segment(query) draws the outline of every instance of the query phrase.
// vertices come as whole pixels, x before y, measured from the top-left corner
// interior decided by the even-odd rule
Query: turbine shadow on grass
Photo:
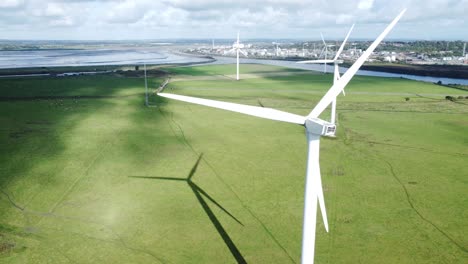
[[[222,206],[204,190],[191,180],[194,175],[202,158],[203,153],[199,155],[199,156],[195,164],[192,168],[187,178],[174,178],[168,177],[146,176],[128,176],[134,178],[175,181],[182,181],[187,182],[201,206],[207,215],[221,237],[235,259],[239,263],[247,263],[241,253],[212,210],[206,201],[205,198],[209,200],[238,223],[243,226],[242,222],[241,222],[233,215]]]

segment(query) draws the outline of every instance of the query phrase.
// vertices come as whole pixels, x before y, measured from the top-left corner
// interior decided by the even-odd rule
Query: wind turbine
[[[279,43],[277,42],[272,42],[273,45],[276,45],[275,50],[275,54],[277,58],[279,55],[280,50],[279,45]]]
[[[146,62],[144,62],[144,69],[145,85],[145,105],[147,106],[149,105],[148,100],[148,90],[147,79],[147,75]]]
[[[237,68],[236,80],[239,80],[239,53],[241,53],[246,57],[248,57],[246,53],[242,50],[244,48],[244,44],[241,44],[239,40],[239,31],[237,34],[237,41],[233,43],[233,48],[228,52],[236,51],[237,61],[236,70]]]
[[[309,64],[325,63],[325,68],[327,63],[333,63],[334,65],[334,76],[333,83],[335,84],[340,78],[339,68],[339,64],[343,63],[343,61],[338,59],[341,54],[348,39],[354,27],[354,24],[353,24],[347,34],[342,44],[337,52],[333,60],[327,60],[326,57],[326,52],[325,55],[325,60],[315,60],[301,61],[296,63]],[[332,104],[331,120],[330,122],[334,124],[335,123],[336,111],[336,97]],[[322,39],[323,41],[323,37],[322,35]],[[344,95],[344,91],[343,89],[343,93]]]
[[[320,33],[322,41],[324,45],[324,49],[323,47],[321,54],[325,53],[324,54],[324,61],[327,61],[328,50],[328,46],[325,41],[323,36],[322,32]],[[327,67],[327,63],[324,63],[324,73],[326,73]]]
[[[306,175],[303,228],[302,249],[301,263],[305,264],[314,263],[314,258],[315,240],[317,209],[317,201],[320,207],[326,231],[328,232],[328,223],[325,206],[320,171],[319,162],[320,140],[321,136],[335,136],[336,125],[319,118],[320,115],[328,106],[338,96],[379,44],[392,29],[404,14],[406,10],[405,8],[386,28],[360,57],[347,71],[327,92],[313,109],[307,116],[303,116],[273,109],[212,100],[198,98],[173,94],[159,93],[158,95],[163,97],[207,106],[231,111],[272,120],[287,122],[304,126],[308,144],[308,153]]]

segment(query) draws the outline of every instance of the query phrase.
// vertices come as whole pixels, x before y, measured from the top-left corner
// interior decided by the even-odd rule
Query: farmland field
[[[144,107],[144,79],[105,75],[58,78],[0,79],[0,263],[300,263],[303,198],[306,151],[306,142],[303,127],[161,98],[154,94],[150,96],[151,107]],[[468,92],[432,84],[399,79],[356,76],[346,88],[346,96],[338,96],[338,137],[321,139],[321,169],[331,233],[326,233],[319,215],[315,263],[466,263],[468,256],[467,196],[468,184],[468,99],[446,100],[445,96],[466,97]],[[308,114],[332,83],[332,75],[261,65],[241,65],[241,81],[234,81],[235,65],[166,68],[172,76],[165,92],[267,107],[304,115]],[[150,78],[150,87],[157,88],[164,78]]]

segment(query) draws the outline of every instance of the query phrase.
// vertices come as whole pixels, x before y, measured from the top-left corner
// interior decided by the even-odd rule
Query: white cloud
[[[117,5],[111,8],[107,15],[107,21],[114,23],[133,23],[138,21],[143,18],[146,12],[147,11],[145,7],[146,3],[141,1],[126,0],[117,4]]]
[[[0,0],[0,32],[3,37],[21,37],[18,32],[41,32],[45,38],[64,38],[59,33],[80,32],[80,38],[122,38],[129,39],[155,35],[154,30],[158,30],[157,36],[194,38],[218,36],[229,37],[239,29],[248,37],[318,37],[317,32],[324,31],[330,36],[340,37],[350,24],[357,23],[357,28],[352,37],[372,37],[381,29],[381,25],[388,22],[404,7],[408,7],[408,12],[395,30],[394,36],[410,38],[417,37],[419,31],[426,31],[418,35],[425,37],[432,30],[437,33],[434,38],[468,38],[466,15],[468,8],[468,0],[326,0],[243,0],[233,1],[211,0],[70,0]],[[445,26],[453,27],[446,33],[439,28]],[[400,32],[413,32],[411,36],[403,36]],[[365,27],[367,31],[359,31],[359,26]],[[67,26],[66,30],[52,29]]]
[[[13,8],[17,8],[23,5],[24,4],[24,0],[4,0],[0,1],[0,8],[6,8],[4,9]]]
[[[367,10],[372,8],[374,0],[361,0],[358,4],[358,8],[360,9]]]
[[[57,26],[62,27],[64,26],[68,27],[76,25],[75,24],[75,23],[71,17],[66,16],[55,20],[50,21],[49,24],[49,25],[53,26]]]
[[[43,15],[49,17],[61,17],[65,15],[65,12],[62,6],[56,3],[48,3],[45,10],[44,9]]]

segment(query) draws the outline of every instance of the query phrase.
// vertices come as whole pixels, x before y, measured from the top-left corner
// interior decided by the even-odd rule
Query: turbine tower
[[[276,58],[277,57],[279,56],[280,49],[279,46],[279,43],[277,42],[273,42],[271,43],[277,47],[274,47],[275,51]]]
[[[328,47],[328,46],[325,41],[323,36],[322,32],[320,33],[322,41],[324,45],[324,48],[322,50],[322,55],[325,51],[324,57],[324,60],[327,61]],[[324,73],[326,73],[327,67],[327,63],[324,63]]]
[[[244,48],[244,44],[241,44],[239,38],[239,31],[237,34],[237,41],[233,43],[233,48],[228,52],[232,52],[235,51],[236,53],[237,60],[236,69],[237,69],[236,74],[236,80],[239,80],[239,53],[241,53],[246,57],[248,57],[246,53],[242,50]]]
[[[145,86],[145,105],[147,106],[149,105],[148,98],[148,89],[147,80],[147,76],[146,61],[144,63],[144,70]]]
[[[334,76],[333,83],[335,84],[340,78],[339,68],[339,64],[343,63],[343,61],[339,59],[339,55],[340,56],[349,37],[354,27],[354,24],[353,24],[347,34],[342,44],[336,54],[334,58],[335,59],[329,60],[326,59],[326,53],[325,56],[325,60],[315,60],[301,61],[297,63],[307,64],[311,64],[324,63],[325,65],[328,63],[333,63],[334,65]],[[335,124],[336,116],[336,97],[332,104],[331,119],[331,123]],[[343,93],[344,95],[344,91],[343,89]]]
[[[236,112],[267,119],[302,125],[305,129],[308,147],[304,207],[303,230],[301,264],[313,264],[314,260],[317,208],[317,204],[319,205],[322,215],[326,231],[328,232],[328,223],[324,200],[322,184],[319,163],[320,139],[323,136],[331,136],[335,135],[336,125],[319,118],[320,114],[328,107],[343,90],[353,77],[379,44],[392,29],[407,10],[405,9],[395,18],[359,58],[336,83],[335,82],[332,86],[308,115],[304,116],[299,115],[268,108],[211,100],[173,94],[161,93],[157,95],[164,97],[177,100]]]

